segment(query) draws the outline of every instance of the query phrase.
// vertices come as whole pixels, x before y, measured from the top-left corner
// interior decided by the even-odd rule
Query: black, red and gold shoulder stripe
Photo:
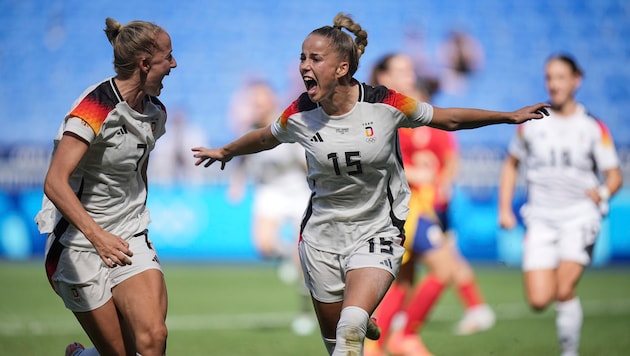
[[[102,125],[109,113],[119,101],[109,81],[105,81],[99,85],[92,91],[87,94],[72,110],[68,116],[82,118],[93,130],[95,134],[99,133]]]

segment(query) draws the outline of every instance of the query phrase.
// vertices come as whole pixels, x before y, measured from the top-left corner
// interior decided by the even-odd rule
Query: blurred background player
[[[495,317],[489,306],[485,303],[477,284],[473,270],[458,250],[454,238],[447,236],[448,203],[451,196],[451,188],[457,173],[458,157],[456,139],[453,133],[424,126],[412,129],[399,129],[400,143],[406,176],[411,189],[410,209],[405,228],[406,238],[405,243],[406,251],[400,273],[375,313],[376,323],[382,328],[382,337],[376,342],[369,342],[365,350],[374,355],[384,354],[384,345],[394,354],[409,355],[430,355],[417,334],[447,285],[454,285],[466,310],[463,318],[455,327],[455,334],[469,334],[488,329],[494,325]],[[375,85],[384,85],[421,101],[429,102],[437,87],[435,81],[418,79],[412,60],[407,54],[390,54],[382,58],[373,69],[371,81]],[[418,259],[428,268],[427,274],[412,291]],[[406,320],[402,329],[392,335],[387,342],[395,315],[403,315]]]
[[[300,224],[310,193],[306,180],[306,164],[304,148],[296,144],[282,145],[274,150],[263,151],[255,156],[239,156],[228,190],[230,201],[237,202],[243,199],[247,183],[252,183],[253,193],[253,218],[251,234],[255,247],[262,258],[269,260],[277,260],[279,277],[285,284],[298,284],[301,306],[301,315],[293,321],[292,328],[298,334],[309,334],[317,328],[312,315],[312,309],[308,292],[303,284],[297,251],[297,245]],[[270,84],[263,80],[253,80],[245,83],[236,91],[231,104],[231,122],[237,135],[242,135],[249,131],[268,126],[280,116],[278,99],[276,93]]]
[[[547,61],[545,67],[545,81],[551,105],[550,117],[544,120],[520,125],[509,147],[508,155],[504,163],[499,186],[499,225],[510,230],[518,224],[512,206],[520,162],[526,162],[527,201],[521,211],[526,228],[522,264],[527,301],[533,310],[540,312],[554,301],[556,306],[556,322],[557,334],[563,356],[577,356],[583,318],[582,309],[576,288],[585,267],[591,263],[593,249],[600,229],[602,217],[608,213],[608,201],[622,186],[622,176],[613,140],[605,124],[588,113],[584,106],[576,101],[575,94],[582,84],[583,72],[571,55],[560,54],[552,56]],[[604,180],[600,183],[600,173]]]
[[[470,77],[483,68],[485,60],[484,48],[478,40],[466,31],[462,29],[452,29],[442,43],[438,46],[437,53],[437,59],[440,66],[440,90],[445,93],[453,95],[464,95],[468,90],[468,82]]]

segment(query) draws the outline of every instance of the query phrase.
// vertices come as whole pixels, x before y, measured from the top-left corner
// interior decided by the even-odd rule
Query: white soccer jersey
[[[288,145],[282,145],[274,149],[260,152],[253,156],[246,156],[242,157],[247,175],[257,184],[283,191],[288,189],[293,191],[293,187],[298,186],[294,189],[307,189],[305,180],[306,170],[304,149],[300,146],[295,144]]]
[[[359,101],[349,113],[339,116],[329,116],[304,93],[291,105],[272,126],[272,133],[281,142],[296,142],[302,145],[306,152],[308,171],[308,183],[312,193],[301,228],[301,237],[306,243],[320,250],[344,254],[358,242],[376,236],[401,236],[408,209],[409,189],[404,173],[401,155],[399,150],[397,128],[402,127],[416,127],[428,124],[434,115],[432,105],[422,103],[383,87],[374,88],[361,83]]]
[[[290,219],[293,228],[296,232],[292,238],[297,239],[297,230],[310,194],[306,179],[306,166],[304,149],[299,144],[283,144],[271,150],[263,151],[251,156],[243,156],[246,174],[253,180],[255,186],[254,197],[254,210],[256,214],[283,220]]]
[[[527,213],[543,216],[557,216],[565,214],[571,214],[576,211],[596,211],[598,208],[586,194],[587,190],[600,185],[598,176],[601,171],[617,167],[619,163],[611,136],[605,124],[589,115],[581,104],[576,113],[568,117],[563,117],[551,111],[550,116],[541,120],[532,120],[520,125],[509,147],[509,153],[526,164],[526,176],[528,191]]]
[[[149,212],[145,204],[147,196],[146,183],[142,176],[142,166],[145,162],[157,139],[165,133],[166,111],[162,103],[155,97],[146,97],[144,113],[140,114],[129,107],[122,97],[112,77],[87,89],[73,105],[62,124],[54,140],[55,150],[64,132],[71,131],[86,140],[90,145],[88,150],[70,178],[70,184],[89,215],[105,230],[126,239],[146,228],[150,222]],[[62,245],[79,250],[95,250],[83,234],[65,220],[53,204],[44,196],[43,206],[36,219],[40,232],[47,233],[56,232],[49,235],[49,239],[58,237]],[[48,249],[53,241],[47,241]]]

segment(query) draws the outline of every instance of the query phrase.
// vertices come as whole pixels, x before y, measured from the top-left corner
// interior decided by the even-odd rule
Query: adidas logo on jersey
[[[312,142],[323,142],[323,140],[319,133],[318,132],[309,140]]]
[[[116,132],[116,135],[120,135],[127,134],[128,132],[128,131],[125,125],[123,124],[121,128]]]

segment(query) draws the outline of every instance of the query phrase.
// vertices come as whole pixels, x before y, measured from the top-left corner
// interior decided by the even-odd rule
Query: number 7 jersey
[[[143,167],[157,139],[165,133],[166,111],[163,105],[157,98],[145,96],[144,113],[139,113],[129,107],[116,86],[114,80],[110,78],[87,89],[75,102],[62,123],[54,140],[55,150],[65,132],[71,132],[85,140],[90,146],[69,179],[69,183],[89,215],[105,230],[126,239],[148,227],[150,219],[146,203],[147,191]],[[67,225],[54,205],[44,196],[42,209],[35,219],[41,233],[49,233],[54,231],[64,246],[80,250],[93,250],[94,248],[84,235],[71,224]],[[62,230],[58,226],[67,226]]]
[[[403,227],[407,214],[410,191],[405,177],[398,139],[398,127],[416,127],[428,124],[433,116],[433,106],[418,101],[381,86],[375,88],[359,83],[359,100],[350,112],[339,116],[328,116],[318,104],[311,102],[307,95],[303,94],[289,106],[272,126],[272,133],[281,142],[297,142],[305,148],[308,171],[307,180],[312,193],[305,212],[301,228],[301,238],[310,245],[320,250],[337,253],[346,253],[357,243],[375,236],[399,236],[403,234]]]

